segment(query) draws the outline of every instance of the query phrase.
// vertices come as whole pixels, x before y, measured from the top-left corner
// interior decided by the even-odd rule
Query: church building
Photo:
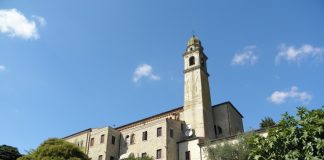
[[[158,160],[201,160],[206,159],[205,154],[202,148],[205,146],[207,141],[222,139],[227,137],[231,137],[244,132],[242,120],[243,117],[230,101],[214,105],[211,104],[210,88],[208,79],[209,75],[207,65],[208,58],[205,54],[200,40],[193,35],[189,40],[185,51],[183,55],[184,65],[184,102],[183,106],[117,127],[90,128],[70,135],[62,139],[75,144],[81,148],[92,160],[115,160],[127,158],[131,154],[139,157],[147,155],[152,156]]]

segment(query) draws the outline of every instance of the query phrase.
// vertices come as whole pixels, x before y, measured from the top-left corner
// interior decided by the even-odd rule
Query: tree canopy
[[[248,159],[259,160],[266,160],[270,159],[281,160],[291,159],[300,160],[320,160],[324,159],[324,110],[324,106],[319,109],[311,110],[307,110],[306,108],[302,107],[297,108],[297,112],[296,116],[292,116],[287,113],[283,114],[282,118],[276,126],[271,128],[267,128],[268,135],[265,137],[255,133],[242,139],[239,135],[236,142],[237,143],[225,142],[208,146],[206,150],[208,155],[209,160],[244,160]],[[267,118],[263,120],[267,122],[265,124],[272,121]]]
[[[35,150],[25,156],[22,157],[17,160],[90,160],[86,154],[81,151],[78,147],[71,143],[65,141],[61,139],[52,138],[45,141]]]
[[[262,160],[267,159],[275,159],[279,160],[284,159],[291,159],[316,160],[320,160],[324,159],[324,128],[323,130],[324,122],[324,106],[319,109],[312,110],[308,110],[302,106],[297,109],[297,113],[296,117],[292,116],[287,113],[284,114],[283,117],[275,128],[270,129],[267,137],[256,136],[252,142],[254,146],[249,155],[250,159]]]
[[[0,160],[15,160],[20,157],[21,157],[21,155],[18,150],[17,148],[11,146],[5,145],[1,145],[0,148]]]
[[[261,120],[260,124],[260,128],[268,128],[273,126],[276,125],[275,121],[270,117],[265,117],[265,118]]]

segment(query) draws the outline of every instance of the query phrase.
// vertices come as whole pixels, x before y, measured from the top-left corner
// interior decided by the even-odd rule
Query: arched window
[[[128,134],[125,138],[125,142],[127,142],[124,144],[128,145],[129,143],[129,136]]]
[[[192,56],[189,58],[189,66],[196,64],[195,63],[195,58],[196,57]]]
[[[135,142],[135,135],[133,133],[130,138],[130,144],[134,144]]]
[[[222,134],[222,128],[219,126],[217,126],[219,136],[220,135]]]

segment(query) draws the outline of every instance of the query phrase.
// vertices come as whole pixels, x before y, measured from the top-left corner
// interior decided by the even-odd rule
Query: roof
[[[63,139],[70,138],[68,137],[73,137],[73,136],[81,134],[85,132],[89,132],[90,131],[91,133],[92,129],[93,128],[90,128],[83,130],[75,133],[62,138]]]
[[[123,125],[115,128],[115,129],[119,130],[123,128],[128,126],[137,124],[141,122],[147,121],[147,120],[155,118],[160,116],[167,115],[173,112],[183,110],[183,106],[167,111],[151,116],[143,119],[141,119],[137,121]]]
[[[129,123],[115,128],[113,129],[120,130],[126,128],[128,128],[128,126],[139,124],[142,122],[143,122],[156,118],[163,116],[166,116],[170,114],[171,113],[178,111],[183,111],[183,106],[180,107],[163,112],[149,117],[138,120],[134,122]],[[221,103],[213,106],[211,107],[213,108],[221,106],[225,104],[230,104],[239,115],[243,118],[242,114],[238,111],[230,101],[226,101],[226,102]],[[78,135],[85,132],[93,130],[91,129],[93,128],[88,128],[88,129],[78,132],[62,138],[63,139],[68,138],[73,136]]]
[[[218,107],[226,104],[230,104],[235,111],[243,118],[245,118],[243,116],[236,108],[230,101],[228,101],[218,104],[215,105],[211,107],[213,108]]]
[[[226,140],[225,141],[233,139],[235,139],[239,136],[242,135],[246,135],[255,133],[259,134],[268,132],[269,131],[268,129],[264,129],[260,128],[261,129],[252,130],[247,132],[241,133],[235,134],[237,135],[232,135],[224,137],[223,137],[212,139],[208,142],[210,143],[214,143],[215,142],[222,141]],[[206,143],[202,141],[199,145],[201,146],[206,144]],[[270,128],[274,128],[276,127],[272,127]]]
[[[183,110],[183,106],[170,110],[154,115],[143,119],[138,120],[134,122],[129,123],[115,128],[115,129],[120,130],[128,126],[134,125],[151,119],[156,118],[160,116],[167,115],[171,113],[179,110]],[[226,104],[230,104],[239,115],[243,118],[242,114],[240,113],[230,101],[228,101],[212,106],[212,108],[220,106]]]
[[[190,137],[192,138],[188,138],[177,142],[177,144],[179,144],[185,142],[194,140],[198,139],[202,139],[202,137]]]

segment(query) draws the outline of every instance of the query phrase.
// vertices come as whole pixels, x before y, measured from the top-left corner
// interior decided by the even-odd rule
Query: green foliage
[[[34,160],[32,156],[30,155],[26,155],[24,156],[23,156],[17,159],[18,160]]]
[[[250,144],[254,146],[249,155],[249,159],[262,160],[268,159],[283,160],[287,159],[306,160],[320,160],[324,159],[324,128],[323,130],[324,122],[324,107],[314,110],[310,111],[303,107],[298,108],[296,117],[291,116],[287,113],[284,114],[282,119],[278,124],[276,128],[270,129],[267,137],[255,136]]]
[[[132,153],[128,156],[129,157],[122,160],[154,160],[154,158],[146,155],[147,156],[139,157],[134,157],[136,156]]]
[[[52,138],[45,141],[35,150],[27,155],[20,158],[17,160],[90,160],[78,147],[71,143],[65,141],[61,139]]]
[[[208,160],[247,160],[248,158],[249,152],[251,147],[249,142],[251,141],[252,135],[250,134],[246,134],[248,135],[239,135],[237,139],[234,143],[226,141],[217,142],[217,144],[209,144],[205,150],[206,151],[208,156]]]
[[[268,128],[272,126],[276,125],[276,124],[272,118],[270,117],[266,117],[263,119],[262,120],[260,124],[260,128]]]
[[[21,157],[21,155],[18,150],[17,148],[11,146],[5,145],[1,145],[0,148],[0,160],[15,160],[20,157]]]

